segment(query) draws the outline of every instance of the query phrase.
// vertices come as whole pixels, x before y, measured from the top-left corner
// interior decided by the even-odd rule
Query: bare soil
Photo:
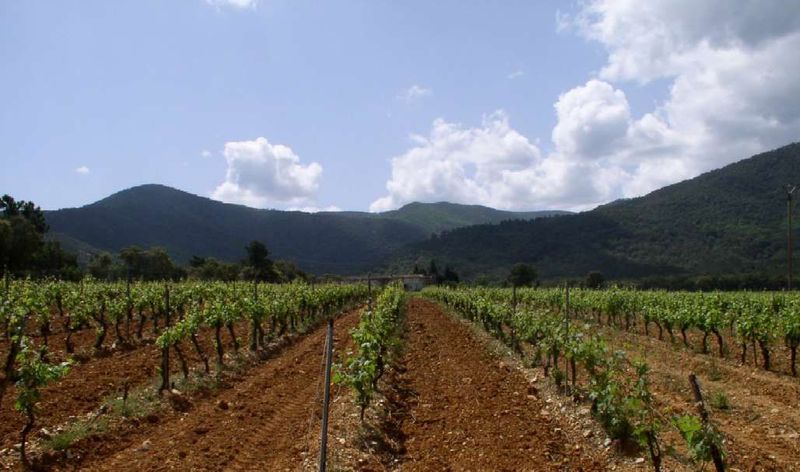
[[[152,381],[156,374],[156,369],[160,362],[160,350],[154,345],[148,330],[145,339],[125,348],[109,349],[99,354],[91,352],[95,334],[93,329],[83,329],[73,335],[76,357],[79,361],[74,363],[65,377],[42,390],[42,399],[37,416],[36,428],[50,428],[93,411],[108,397],[122,390],[124,384],[135,387]],[[23,423],[23,416],[13,408],[16,389],[11,386],[0,403],[0,450],[19,442],[19,432]],[[49,341],[51,360],[61,361],[74,356],[66,354],[64,335],[52,336]],[[207,356],[213,358],[212,330],[206,329],[198,337]],[[184,342],[183,351],[189,364],[196,367],[201,361],[191,346]],[[245,343],[247,325],[243,322],[236,332],[239,343]],[[225,329],[222,338],[227,352],[231,349],[232,340]],[[180,367],[172,352],[171,371],[177,375]],[[112,345],[113,331],[106,339],[105,345]]]
[[[668,340],[660,341],[653,337],[604,328],[603,334],[612,344],[646,360],[651,369],[650,380],[655,399],[667,411],[678,413],[696,413],[692,394],[689,388],[688,374],[695,373],[700,381],[712,418],[725,436],[728,453],[727,463],[733,469],[752,471],[777,471],[800,470],[800,380],[750,365],[741,365],[731,359],[721,359],[712,354],[700,354],[684,347],[681,343],[671,344]],[[724,395],[730,403],[730,408],[714,408],[712,399],[716,395]]]
[[[625,456],[608,442],[586,407],[557,391],[538,367],[524,367],[486,333],[444,312],[437,304],[421,299],[409,300],[404,353],[382,381],[380,391],[364,425],[360,421],[349,390],[334,385],[329,444],[329,470],[390,471],[444,470],[551,471],[651,470],[639,453]],[[168,407],[148,417],[76,443],[67,455],[47,464],[54,470],[310,470],[316,467],[325,329],[323,324],[297,339],[266,361],[249,364],[246,371],[216,389],[187,396],[188,406],[180,411]],[[651,336],[598,327],[612,346],[646,359],[651,368],[651,387],[658,407],[666,415],[695,412],[686,376],[697,373],[708,399],[722,391],[731,404],[730,410],[710,406],[712,417],[725,436],[730,470],[751,471],[800,470],[800,381],[789,376],[705,354]],[[152,344],[142,343],[129,350],[116,350],[104,357],[91,357],[74,367],[66,378],[45,390],[37,429],[63,423],[97,409],[102,400],[118,391],[124,382],[141,386],[151,383],[160,354]],[[10,408],[14,392],[7,392],[0,410],[0,448],[16,443],[21,417]],[[359,320],[359,310],[342,315],[336,322],[335,349],[339,357],[353,345],[349,333]],[[680,447],[667,460],[665,470],[689,470]],[[75,334],[78,349],[85,351],[94,337],[92,331]],[[676,433],[668,428],[663,434],[669,444],[681,444]],[[56,357],[64,355],[60,336],[51,339]],[[189,346],[183,348],[194,368],[200,361]],[[207,354],[211,356],[211,335],[200,337]],[[246,327],[236,327],[240,343],[246,343]],[[224,331],[227,352],[231,340]]]
[[[401,470],[491,470],[495,471],[554,470],[562,471],[605,470],[604,461],[579,438],[568,435],[557,418],[548,411],[544,402],[539,396],[529,393],[529,381],[518,371],[507,366],[487,349],[485,344],[476,338],[469,327],[445,314],[435,303],[414,298],[409,302],[407,353],[403,361],[407,385],[411,391],[408,416],[401,427],[405,450]]]
[[[319,406],[322,395],[322,360],[326,330],[324,324],[284,349],[279,355],[249,370],[243,379],[231,387],[204,398],[194,400],[188,412],[166,412],[154,421],[144,423],[115,435],[105,435],[94,443],[85,445],[75,453],[81,456],[80,462],[72,461],[66,470],[126,471],[160,470],[297,470],[310,448],[304,438],[313,437],[312,431],[319,431]],[[338,319],[335,349],[340,349],[350,340],[349,331],[358,321],[359,311],[352,311]]]

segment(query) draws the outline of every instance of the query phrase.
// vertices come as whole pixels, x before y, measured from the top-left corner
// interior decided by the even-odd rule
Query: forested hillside
[[[512,221],[494,225],[480,225],[452,230],[402,250],[386,270],[399,270],[416,262],[432,258],[456,268],[462,276],[500,278],[514,262],[533,263],[543,277],[584,276],[588,271],[597,270],[612,278],[633,278],[653,275],[739,273],[780,274],[785,268],[786,208],[785,185],[800,182],[800,144],[792,144],[744,160],[686,181],[660,189],[642,197],[614,202],[584,213],[529,221]]]
[[[431,204],[411,204],[394,211],[377,214],[362,212],[324,212],[313,214],[299,212],[255,209],[239,205],[226,204],[161,185],[144,185],[122,191],[85,207],[47,212],[46,217],[54,237],[67,249],[84,255],[98,251],[116,252],[125,247],[135,245],[142,247],[162,246],[179,262],[186,262],[194,255],[214,257],[221,260],[234,261],[241,257],[244,246],[252,240],[262,240],[276,258],[294,261],[303,269],[311,272],[348,274],[368,271],[382,263],[395,251],[409,243],[423,240],[435,232],[464,225],[500,221],[510,218],[531,218],[552,212],[512,213],[479,206],[468,206],[445,203]]]

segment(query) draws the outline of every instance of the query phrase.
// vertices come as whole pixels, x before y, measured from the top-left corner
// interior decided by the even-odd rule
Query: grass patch
[[[729,410],[731,407],[730,401],[725,393],[721,391],[716,391],[711,395],[710,402],[711,406],[716,409],[721,410]]]
[[[722,380],[722,372],[719,368],[717,361],[713,357],[707,371],[707,376],[710,381],[718,381]]]
[[[158,409],[160,403],[160,399],[152,388],[146,388],[130,396],[120,396],[109,399],[104,402],[111,414],[128,419],[144,417]]]
[[[63,451],[67,449],[76,442],[91,435],[107,431],[108,427],[108,420],[104,418],[99,418],[91,421],[71,423],[64,431],[54,435],[44,442],[44,448],[59,451]]]

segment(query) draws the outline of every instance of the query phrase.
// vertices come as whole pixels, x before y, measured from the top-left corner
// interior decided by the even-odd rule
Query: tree
[[[538,274],[534,267],[528,264],[520,263],[516,263],[511,269],[508,280],[514,287],[527,287],[532,285],[537,280]]]
[[[597,271],[590,271],[586,278],[585,284],[587,288],[598,289],[602,287],[605,281],[604,277],[601,272]]]
[[[458,283],[460,279],[457,273],[450,267],[446,265],[444,273],[442,277],[442,281],[446,284],[450,285],[454,285]]]
[[[274,271],[273,263],[269,256],[269,251],[262,242],[253,240],[246,247],[246,255],[245,264],[250,270],[250,277],[261,281],[275,281],[277,277]]]
[[[427,275],[433,277],[438,280],[439,276],[438,268],[437,267],[435,259],[431,259],[429,265],[429,267]]]
[[[113,267],[114,263],[113,256],[107,252],[103,252],[98,254],[93,254],[90,259],[87,268],[91,276],[100,280],[110,280],[113,276]]]
[[[35,276],[62,276],[66,273],[77,273],[77,260],[63,251],[58,243],[44,240],[44,236],[48,229],[43,210],[32,202],[24,201],[18,201],[9,195],[3,195],[0,199],[0,268],[7,268],[13,273]]]
[[[205,265],[208,259],[208,258],[203,257],[195,255],[193,255],[190,260],[188,265],[192,268],[200,268],[204,265]]]
[[[119,256],[126,266],[126,271],[132,278],[137,279],[143,278],[144,273],[144,261],[143,250],[137,246],[133,245],[125,248],[120,251]]]
[[[280,278],[281,282],[290,282],[297,279],[304,280],[308,280],[308,274],[304,273],[294,262],[283,260],[275,261],[274,267]]]
[[[130,276],[135,279],[148,280],[163,280],[181,278],[183,271],[174,265],[166,249],[159,247],[153,247],[147,250],[143,250],[137,246],[129,246],[120,251],[119,258],[125,263],[125,268],[120,270],[121,273],[129,272]]]
[[[190,263],[189,276],[194,279],[205,280],[211,280],[232,281],[238,279],[242,268],[240,264],[222,262],[210,257],[206,258],[202,258],[194,256]]]
[[[58,241],[45,241],[39,250],[34,255],[32,265],[39,275],[47,277],[57,277],[62,279],[75,280],[79,279],[82,275],[78,264],[78,260],[76,255],[65,252]]]

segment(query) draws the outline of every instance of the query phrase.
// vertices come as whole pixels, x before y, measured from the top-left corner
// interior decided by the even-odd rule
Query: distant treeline
[[[85,267],[79,266],[77,257],[63,250],[58,242],[45,240],[45,236],[49,229],[42,209],[30,201],[19,201],[5,194],[0,200],[0,277],[6,274],[19,278],[44,278],[49,277],[67,280],[77,280],[88,275],[100,280],[177,280],[187,278],[205,280],[259,280],[267,282],[287,282],[298,278],[305,279],[309,276],[289,261],[273,261],[266,246],[258,241],[253,241],[242,249],[243,258],[240,262],[232,263],[194,255],[187,267],[176,265],[164,248],[154,247],[146,249],[135,246],[124,248],[116,254],[105,252],[93,254]]]
[[[273,283],[290,282],[296,279],[307,280],[309,276],[292,263],[287,261],[273,261],[266,246],[258,241],[253,241],[244,248],[244,257],[240,262],[234,263],[220,261],[209,257],[193,256],[186,267],[176,265],[164,248],[157,247],[144,249],[134,246],[123,249],[116,255],[106,252],[93,255],[90,259],[85,271],[93,277],[100,280],[113,280],[128,279],[149,281],[156,280],[177,280],[184,279],[229,281],[240,280],[256,280]]]
[[[621,286],[649,290],[688,291],[692,292],[703,291],[776,291],[787,290],[787,276],[760,274],[744,274],[689,276],[653,276],[636,279],[604,280],[597,271],[592,274],[582,279],[577,278],[559,279],[548,279],[537,282],[537,286],[546,287],[564,286],[567,282],[571,287],[582,288],[600,288],[614,286]],[[800,279],[793,279],[792,289],[800,289]]]
[[[760,274],[732,274],[730,275],[710,275],[690,277],[686,276],[656,277],[649,277],[634,281],[634,285],[643,289],[659,289],[693,291],[728,291],[747,290],[752,291],[775,290],[785,290],[787,286],[787,276]],[[799,279],[793,279],[793,288],[798,288]]]

